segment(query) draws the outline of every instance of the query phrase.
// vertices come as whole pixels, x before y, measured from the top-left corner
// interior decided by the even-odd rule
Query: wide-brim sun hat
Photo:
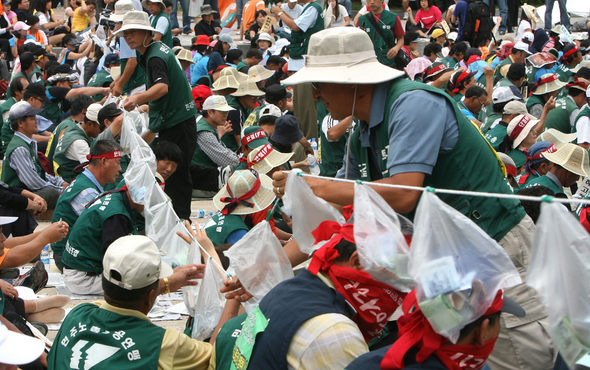
[[[283,153],[276,150],[268,143],[255,149],[248,154],[248,165],[252,168],[263,174],[266,174],[275,168],[287,162],[294,154],[293,152],[287,153]]]
[[[183,61],[188,62],[191,64],[195,64],[195,63],[192,57],[192,53],[188,50],[184,48],[181,47],[176,55],[179,61]]]
[[[583,60],[575,67],[570,69],[573,73],[577,73],[580,69],[584,67],[589,68],[590,68],[590,60]]]
[[[114,13],[110,15],[109,19],[112,21],[117,22],[117,23],[122,21],[124,16],[127,12],[135,10],[133,6],[133,4],[131,0],[118,0],[115,4]]]
[[[248,79],[246,81],[240,82],[237,90],[231,94],[236,97],[249,96],[253,96],[257,97],[264,96],[264,92],[258,89],[255,81]]]
[[[166,6],[163,0],[143,0],[142,3],[143,7],[146,8],[148,3],[156,3],[162,6],[162,9],[165,9],[166,7]]]
[[[571,172],[583,177],[587,177],[590,176],[590,168],[588,151],[578,145],[570,143],[566,143],[559,147],[556,147],[556,150],[548,150],[542,153],[542,156],[551,162],[560,166]]]
[[[255,66],[250,67],[248,71],[248,77],[250,80],[254,80],[255,82],[259,82],[267,79],[274,75],[274,71],[268,69],[263,66],[259,65],[255,65]]]
[[[551,128],[546,130],[537,137],[537,142],[544,141],[550,142],[557,147],[559,147],[565,144],[570,143],[577,139],[577,133],[571,133],[567,134],[553,128]]]
[[[238,71],[236,68],[232,67],[227,67],[229,68],[225,68],[220,72],[219,76],[220,78],[226,76],[232,76],[240,83],[244,82],[244,81],[248,80],[248,74],[243,73]]]
[[[220,77],[212,84],[212,88],[211,90],[216,92],[224,90],[229,89],[237,90],[239,86],[239,83],[233,75],[228,75]],[[225,68],[228,69],[230,68]]]
[[[541,76],[541,77],[537,83],[537,87],[534,92],[531,93],[534,95],[542,95],[562,89],[566,84],[566,83],[559,80],[559,76],[554,73],[549,73]]]
[[[235,208],[228,213],[238,215],[243,215],[255,213],[264,210],[273,202],[276,197],[272,185],[272,179],[266,175],[258,173],[256,170],[249,169],[235,171],[229,178],[226,184],[213,198],[213,203],[216,208],[221,211],[230,203],[232,198],[240,198],[256,187],[254,186],[260,186],[254,195],[239,202]],[[253,207],[250,207],[244,202],[248,202]]]
[[[22,365],[30,363],[37,359],[43,352],[45,348],[44,342],[39,339],[9,330],[4,324],[0,324],[0,363],[11,365]]]
[[[124,31],[133,30],[143,30],[153,32],[157,32],[156,29],[151,26],[147,13],[141,11],[137,11],[133,10],[135,11],[130,11],[125,14],[122,20],[122,26],[119,30],[115,32],[115,36],[122,36]]]
[[[521,144],[530,132],[540,120],[536,119],[537,118],[529,114],[525,114],[523,115],[519,115],[512,119],[509,123],[507,127],[507,133],[509,137],[513,141],[512,148],[515,149]]]
[[[256,42],[261,41],[267,41],[271,43],[272,46],[275,42],[275,40],[269,33],[263,32],[264,33],[260,33]]]
[[[281,83],[285,85],[292,85],[311,82],[345,84],[375,84],[380,83],[404,76],[405,72],[383,65],[377,60],[371,39],[365,31],[352,27],[334,27],[315,33],[309,38],[308,55],[304,55],[305,61],[304,67]]]
[[[540,20],[538,16],[537,17],[536,9],[535,7],[526,3],[524,3],[521,7],[525,14],[528,19],[533,21],[537,24]]]

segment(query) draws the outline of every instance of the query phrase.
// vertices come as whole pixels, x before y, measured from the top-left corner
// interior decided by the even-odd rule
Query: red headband
[[[473,55],[471,56],[470,56],[466,64],[467,66],[476,61],[481,60],[482,60],[480,56],[478,55]]]
[[[546,148],[546,149],[539,152],[533,156],[528,156],[527,154],[527,161],[532,160],[544,158],[542,155],[542,154],[546,152],[548,153],[552,153],[556,151],[557,150],[555,146],[553,145],[550,146]]]
[[[247,135],[243,137],[242,136],[241,143],[244,147],[245,146],[253,141],[254,141],[261,138],[267,137],[267,136],[264,130],[260,129]]]
[[[524,115],[519,121],[516,125],[513,130],[510,134],[509,137],[511,141],[514,141],[531,120],[527,115]]]
[[[574,47],[566,52],[565,51],[560,59],[561,61],[565,60],[565,58],[577,52],[578,50],[577,46],[574,46]]]
[[[271,145],[267,143],[266,145],[261,146],[258,152],[253,158],[251,161],[248,161],[248,167],[250,167],[254,164],[256,164],[260,162],[265,158],[274,150]]]
[[[529,96],[541,85],[552,82],[558,79],[558,75],[556,74],[552,74],[552,75],[543,79],[541,79],[537,82],[534,85],[531,89]]]
[[[452,91],[455,94],[459,92],[460,90],[458,87],[458,85],[470,75],[472,74],[468,70],[464,70],[458,77],[454,84],[453,85],[455,86]]]
[[[122,152],[118,150],[114,150],[109,152],[98,155],[93,155],[89,154],[86,156],[87,160],[98,159],[112,159],[121,158],[122,156]]]
[[[426,70],[426,76],[430,76],[435,74],[436,73],[445,69],[446,69],[446,66],[444,64],[440,64],[437,66]]]
[[[239,204],[241,204],[247,207],[254,208],[254,203],[246,201],[252,198],[256,194],[259,189],[261,184],[258,172],[254,170],[249,170],[254,174],[256,178],[255,182],[250,190],[239,197],[234,196],[229,185],[229,180],[226,186],[226,190],[228,191],[229,197],[224,197],[219,200],[222,202],[227,203],[221,211],[222,215],[227,215],[231,213]]]
[[[588,83],[587,83],[576,78],[575,79],[574,81],[567,84],[566,86],[568,89],[575,86],[580,87],[585,91],[588,87]]]

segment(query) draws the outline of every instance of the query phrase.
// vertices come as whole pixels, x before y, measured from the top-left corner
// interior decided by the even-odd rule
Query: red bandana
[[[454,87],[452,90],[453,93],[456,94],[460,92],[459,84],[463,81],[466,80],[467,77],[471,75],[471,72],[468,70],[464,70],[458,77],[454,83],[453,85]]]
[[[586,91],[588,87],[588,83],[584,82],[585,81],[580,80],[576,77],[574,81],[567,84],[566,86],[568,89],[572,87],[578,87],[582,90]]]
[[[404,294],[385,284],[375,280],[366,272],[347,267],[336,265],[332,262],[340,256],[334,246],[344,239],[354,244],[353,224],[347,224],[341,225],[334,221],[323,221],[313,233],[316,243],[320,241],[329,240],[326,244],[314,252],[308,270],[316,275],[321,271],[329,276],[336,289],[355,309],[357,313],[354,318],[366,341],[368,342],[380,333],[390,317],[403,300]]]
[[[254,132],[253,132],[248,135],[244,136],[241,140],[241,145],[245,146],[253,141],[254,141],[261,138],[267,137],[267,136],[264,130],[260,129]]]
[[[544,84],[552,82],[558,79],[558,75],[556,74],[552,74],[552,75],[543,79],[541,79],[533,85],[529,94],[529,97],[532,93],[532,92],[536,91],[537,87],[538,87]]]
[[[259,176],[257,171],[250,169],[250,171],[256,176],[256,180],[251,189],[239,197],[235,197],[232,192],[228,182],[226,185],[226,190],[228,191],[229,197],[223,197],[219,200],[222,202],[227,203],[221,211],[222,215],[228,215],[240,204],[251,208],[255,205],[251,202],[246,201],[252,198],[256,194],[259,189],[261,184]]]
[[[579,49],[576,47],[574,47],[572,48],[566,52],[565,51],[560,59],[561,61],[565,61],[567,57],[576,53]]]
[[[481,348],[473,345],[454,345],[445,338],[434,331],[426,318],[422,313],[416,299],[414,289],[405,298],[402,307],[404,314],[398,320],[399,338],[387,352],[381,363],[381,369],[404,369],[403,358],[412,347],[417,347],[416,361],[422,363],[433,354],[444,364],[447,369],[455,370],[470,369],[480,369],[492,351],[495,343],[495,339],[487,342]],[[490,308],[481,316],[487,316],[499,311],[502,307],[503,303],[502,291],[499,291]]]
[[[511,165],[505,164],[505,167],[508,175],[513,176],[511,177],[516,177],[517,173],[516,174],[517,170],[516,167]]]
[[[248,167],[250,167],[253,165],[258,163],[268,156],[273,150],[272,146],[270,144],[266,144],[262,146],[261,146],[257,154],[253,157],[251,161],[248,161]]]
[[[109,152],[98,155],[94,155],[89,154],[86,156],[87,160],[98,159],[112,159],[121,158],[122,156],[122,152],[118,150],[114,150]]]

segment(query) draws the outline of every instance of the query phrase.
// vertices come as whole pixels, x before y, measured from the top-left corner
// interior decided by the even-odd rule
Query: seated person
[[[201,20],[195,24],[194,31],[196,36],[201,35],[205,35],[211,37],[221,32],[221,28],[218,20],[215,20],[213,13],[217,13],[211,6],[210,4],[206,4],[201,7]]]
[[[92,87],[109,87],[113,80],[111,73],[111,68],[114,67],[120,66],[120,60],[119,55],[115,53],[107,54],[104,60],[103,68],[94,74],[90,79],[87,86]],[[101,94],[97,94],[92,97],[97,102],[101,101],[105,96]]]
[[[165,329],[152,323],[147,316],[158,295],[170,293],[188,285],[195,285],[194,279],[203,278],[205,265],[189,265],[177,267],[174,271],[161,260],[160,251],[153,241],[144,236],[125,236],[115,241],[106,251],[103,262],[105,270],[100,272],[101,291],[104,290],[105,301],[80,304],[68,314],[55,338],[55,343],[48,356],[49,368],[58,369],[83,366],[83,358],[75,355],[81,346],[97,346],[109,349],[110,356],[102,356],[100,364],[108,368],[185,368],[204,369],[208,367],[216,334],[211,338],[210,343],[195,340],[173,329]],[[235,312],[227,318],[231,318],[237,312],[239,305],[238,300],[230,299],[226,305],[226,312]],[[228,319],[222,319],[218,325],[219,328]],[[89,330],[80,330],[82,326]]]
[[[119,145],[113,141],[105,140],[98,140],[92,146],[86,168],[72,182],[59,198],[51,221],[55,222],[62,220],[68,223],[72,229],[77,220],[87,205],[93,201],[100,194],[104,191],[104,186],[115,181],[121,170],[121,154]],[[51,245],[55,262],[59,270],[63,270],[61,259],[69,234],[65,238]]]
[[[255,48],[250,48],[246,53],[244,60],[237,64],[236,69],[240,72],[247,74],[249,68],[260,63],[262,59],[262,54],[259,49]]]
[[[33,233],[38,225],[33,216],[37,216],[46,211],[47,205],[44,199],[37,195],[25,189],[11,187],[4,183],[0,182],[0,216],[18,217],[18,221],[9,224],[4,227],[4,236],[23,236]]]
[[[65,181],[70,182],[76,177],[75,168],[87,162],[91,144],[100,132],[100,126],[98,122],[98,113],[102,107],[102,105],[95,103],[88,106],[84,121],[78,124],[68,128],[60,135],[56,146],[54,160],[58,166],[57,172]]]
[[[262,9],[256,11],[256,15],[255,22],[251,25],[246,34],[245,38],[254,42],[258,38],[255,36],[259,35],[261,29],[264,24],[266,19],[268,15],[266,11]],[[268,32],[274,39],[274,26],[271,26],[271,30]],[[255,45],[253,44],[250,46],[255,47]]]
[[[19,102],[11,107],[9,117],[11,123],[11,127],[16,132],[7,147],[6,154],[2,169],[2,181],[11,186],[25,188],[35,193],[41,197],[47,202],[47,206],[50,210],[54,209],[58,198],[61,193],[69,184],[60,177],[54,176],[47,174],[41,165],[37,151],[37,143],[32,137],[38,130],[35,116],[39,111],[31,106],[28,102]]]
[[[176,170],[182,159],[182,153],[180,147],[176,144],[170,141],[160,140],[154,149],[154,153],[156,158],[156,174],[161,176],[163,181],[162,186],[164,186],[166,181]]]

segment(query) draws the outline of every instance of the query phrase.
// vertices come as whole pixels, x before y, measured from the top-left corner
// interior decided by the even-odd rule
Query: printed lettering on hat
[[[518,137],[518,136],[526,126],[530,120],[530,118],[526,115],[524,115],[514,128],[510,136],[510,139],[514,140],[514,139]]]
[[[253,158],[251,162],[253,164],[259,163],[260,162],[270,154],[273,150],[273,149],[270,144],[266,144],[262,146],[258,152]]]
[[[242,140],[242,144],[246,145],[247,144],[251,143],[251,142],[256,140],[267,136],[264,130],[261,129],[254,132],[245,136]]]

